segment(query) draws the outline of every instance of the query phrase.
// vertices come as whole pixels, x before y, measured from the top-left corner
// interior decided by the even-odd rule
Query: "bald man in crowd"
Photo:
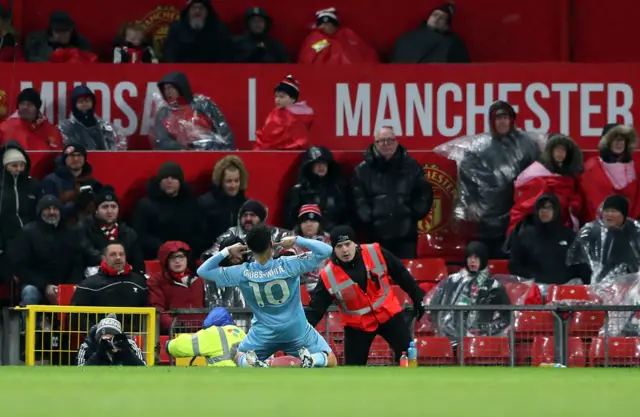
[[[369,240],[377,242],[396,256],[404,259],[415,258],[417,254],[417,223],[424,218],[431,209],[433,197],[433,191],[430,183],[426,180],[423,168],[399,142],[391,127],[383,127],[376,132],[373,142],[364,153],[364,161],[357,166],[353,178],[353,193],[355,209],[361,230],[367,232]]]

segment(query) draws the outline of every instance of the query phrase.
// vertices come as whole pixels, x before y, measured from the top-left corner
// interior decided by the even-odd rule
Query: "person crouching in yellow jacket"
[[[196,357],[201,356],[205,357],[208,366],[225,367],[236,367],[234,360],[239,344],[247,336],[241,328],[237,327],[228,311],[221,307],[215,307],[208,315],[204,322],[203,329],[193,334],[183,334],[172,340],[167,343],[166,350],[168,354],[175,358]]]

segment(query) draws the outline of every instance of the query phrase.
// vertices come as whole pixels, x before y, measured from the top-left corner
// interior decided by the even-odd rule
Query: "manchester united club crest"
[[[451,218],[454,198],[456,193],[456,182],[450,175],[440,169],[435,165],[424,165],[425,179],[432,185],[433,191],[433,203],[430,211],[425,218],[418,223],[418,227],[419,233],[424,234],[432,233],[445,227],[449,222]]]
[[[160,6],[155,9],[143,17],[140,22],[144,28],[146,34],[152,41],[153,49],[157,57],[160,57],[163,49],[164,42],[168,34],[169,27],[172,23],[180,18],[180,11],[176,8],[172,6]]]

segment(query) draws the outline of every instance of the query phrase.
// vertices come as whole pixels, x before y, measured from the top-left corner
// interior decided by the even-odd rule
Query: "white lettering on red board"
[[[471,83],[463,84],[451,83],[435,84],[427,83],[423,84],[411,83],[404,84],[384,83],[375,87],[368,83],[353,85],[342,83],[336,84],[336,136],[369,136],[382,126],[392,126],[396,134],[408,137],[441,135],[447,137],[477,134],[488,130],[487,108],[496,100],[524,102],[527,112],[518,119],[518,126],[528,131],[548,132],[553,124],[560,132],[581,137],[592,137],[601,135],[602,124],[592,124],[591,116],[601,114],[606,107],[606,122],[614,121],[632,124],[633,88],[626,83],[549,83],[535,82],[527,84],[518,83],[484,84]],[[579,131],[575,131],[575,121],[572,125],[569,120],[579,117]],[[476,126],[476,117],[483,118],[483,126]],[[398,89],[403,89],[404,103],[398,97]],[[519,105],[514,105],[516,112],[520,113]]]

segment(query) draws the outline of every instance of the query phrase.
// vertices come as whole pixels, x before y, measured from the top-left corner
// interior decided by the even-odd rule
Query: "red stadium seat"
[[[538,305],[542,304],[542,301],[539,288],[535,284],[533,285],[518,283],[508,283],[504,285],[512,303],[512,304],[517,305],[523,304],[528,305]]]
[[[539,336],[535,338],[532,345],[531,358],[531,366],[539,366],[543,363],[556,363],[555,354],[554,337]],[[569,367],[586,367],[586,350],[582,339],[578,337],[570,337],[568,340],[568,361],[567,363]]]
[[[497,260],[493,259],[495,260],[489,260],[488,263],[489,270],[491,274],[502,274],[509,275],[510,273],[508,267],[508,260]]]
[[[418,361],[419,365],[451,365],[456,363],[456,362],[450,340],[445,337],[422,337],[417,339]]]
[[[582,285],[550,285],[547,294],[547,304],[562,301],[591,301],[592,299],[588,292],[588,286]]]
[[[553,335],[554,327],[554,318],[553,313],[545,311],[517,311],[514,315],[514,324],[515,338],[527,340],[539,335]]]
[[[406,268],[417,281],[424,282],[438,282],[444,280],[448,275],[447,267],[444,259],[440,258],[420,258],[422,259],[403,260]]]
[[[396,285],[392,285],[391,288],[392,291],[398,299],[401,305],[410,304],[412,304],[412,301],[406,292],[403,291],[400,287]]]
[[[152,276],[161,273],[162,269],[158,260],[146,260],[145,262],[145,266],[146,274],[151,277]]]
[[[302,305],[306,306],[309,305],[310,300],[311,298],[309,293],[305,286],[300,285],[300,293],[301,297]]]
[[[419,285],[420,288],[424,291],[425,295],[425,296],[429,296],[433,289],[436,288],[437,284],[436,283],[428,282],[420,282]]]
[[[392,365],[394,362],[394,355],[387,342],[380,336],[376,336],[371,346],[369,356],[368,365]]]
[[[509,362],[509,345],[507,337],[464,337],[464,363],[470,365],[507,365]]]
[[[433,324],[430,319],[430,314],[425,314],[420,320],[415,322],[414,332],[416,336],[433,336],[435,333],[435,329]]]
[[[576,311],[570,319],[569,328],[569,332],[571,336],[576,336],[584,338],[596,337],[603,326],[604,326],[606,318],[606,312],[602,311]]]
[[[589,360],[590,366],[636,366],[640,365],[640,338],[636,337],[623,337],[609,338],[605,344],[605,338],[593,338],[589,352]]]

